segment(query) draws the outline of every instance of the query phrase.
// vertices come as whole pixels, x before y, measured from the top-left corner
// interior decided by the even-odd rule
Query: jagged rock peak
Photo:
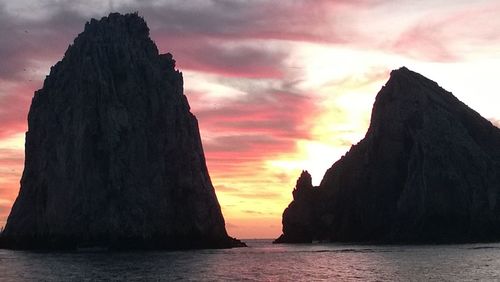
[[[294,189],[300,189],[311,188],[313,187],[312,182],[312,178],[308,171],[307,170],[303,170],[301,174],[296,183],[296,188]]]
[[[100,55],[104,52],[110,53],[119,51],[120,49],[143,48],[148,55],[158,55],[158,50],[156,46],[149,36],[149,29],[143,18],[136,13],[122,15],[117,13],[113,13],[108,16],[104,17],[99,20],[93,19],[86,23],[84,31],[78,35],[73,44],[68,50],[66,55],[71,55],[74,50],[84,48],[86,52],[93,51],[100,51],[96,54]],[[127,53],[118,53],[117,56],[127,56]],[[93,55],[89,53],[87,55]]]
[[[68,65],[73,67],[77,65],[81,68],[87,65],[87,69],[79,70],[81,75],[89,76],[93,72],[97,71],[99,76],[107,74],[98,70],[111,68],[112,74],[122,73],[129,69],[133,68],[137,71],[145,71],[138,68],[140,64],[131,64],[138,61],[144,62],[149,61],[153,67],[159,67],[161,71],[169,74],[178,73],[175,69],[175,61],[170,53],[160,54],[156,45],[149,36],[149,29],[144,19],[136,13],[122,15],[118,13],[112,13],[108,16],[104,17],[99,20],[93,19],[86,23],[84,31],[77,36],[74,41],[68,48],[62,60],[52,67],[49,76],[53,75],[60,76],[59,72],[63,70],[68,73]],[[52,83],[52,79],[48,79],[43,83]]]
[[[390,74],[389,83],[391,80],[412,81],[420,81],[421,83],[425,83],[434,85],[438,84],[434,81],[426,77],[403,66],[403,67],[391,71]]]
[[[445,90],[434,81],[416,72],[412,71],[405,67],[401,67],[401,68],[391,71],[389,79],[383,88],[391,88],[391,99],[402,99],[406,101],[411,101],[411,100],[427,98],[434,96],[453,96],[451,93]]]
[[[296,183],[296,184],[295,188],[292,193],[294,200],[296,200],[300,201],[301,199],[309,197],[310,194],[313,189],[312,180],[311,176],[305,169],[301,174]]]
[[[444,89],[436,82],[426,77],[403,66],[403,67],[391,71],[389,79],[383,88],[390,88],[391,99],[401,99],[405,101],[414,103],[416,100],[429,99],[443,103],[444,102],[454,101],[453,103],[461,102],[450,92]],[[381,99],[385,95],[378,95]]]
[[[143,17],[139,16],[137,12],[133,13],[129,13],[123,15],[119,13],[111,13],[107,16],[103,17],[99,20],[94,19],[94,18],[85,24],[84,31],[85,32],[89,33],[102,31],[106,29],[110,30],[114,30],[136,35],[149,37],[149,28]]]

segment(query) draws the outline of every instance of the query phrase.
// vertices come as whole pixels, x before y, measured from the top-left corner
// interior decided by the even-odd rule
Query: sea
[[[271,240],[246,240],[247,248],[222,249],[216,250],[125,252],[59,252],[47,253],[24,251],[0,250],[0,280],[5,281],[430,281],[491,281],[500,280],[500,243],[486,244],[440,245],[374,245],[328,244],[320,243],[292,245],[273,245]]]

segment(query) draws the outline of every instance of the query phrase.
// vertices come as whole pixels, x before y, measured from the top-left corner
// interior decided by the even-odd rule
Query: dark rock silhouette
[[[41,89],[35,92],[28,118],[29,129],[26,135],[25,169],[21,181],[21,189],[10,214],[2,238],[2,248],[44,248],[49,249],[91,247],[100,247],[122,249],[145,248],[179,249],[188,248],[222,248],[244,245],[226,234],[224,220],[207,170],[196,118],[191,112],[183,90],[182,74],[176,70],[172,54],[159,54],[156,46],[149,36],[149,29],[143,19],[136,14],[121,15],[114,13],[99,20],[91,19],[66,52],[63,59],[52,68]]]
[[[373,108],[370,126],[365,137],[327,171],[319,187],[312,187],[307,173],[303,172],[294,191],[294,199],[283,214],[283,234],[274,242],[279,243],[310,242],[316,240],[348,242],[431,243],[490,241],[500,240],[500,130],[434,82],[404,67],[392,72],[388,82],[377,95]]]

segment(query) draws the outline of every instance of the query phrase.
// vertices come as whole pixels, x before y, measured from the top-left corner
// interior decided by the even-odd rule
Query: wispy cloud
[[[469,54],[475,54],[477,50],[481,50],[491,43],[500,44],[500,20],[497,16],[500,11],[500,7],[499,3],[491,4],[478,3],[456,9],[447,14],[437,11],[431,12],[404,31],[395,42],[393,47],[398,52],[412,56],[416,58],[438,62],[452,62],[466,59]]]
[[[222,171],[226,174],[238,171],[245,171],[251,176],[262,162],[271,157],[295,150],[296,140],[309,138],[310,134],[308,126],[310,119],[317,111],[317,106],[313,96],[308,97],[300,94],[273,90],[269,88],[269,92],[257,93],[250,93],[237,100],[231,100],[214,107],[207,107],[194,111],[198,118],[204,135],[211,138],[204,138],[204,145],[209,167],[212,171]]]

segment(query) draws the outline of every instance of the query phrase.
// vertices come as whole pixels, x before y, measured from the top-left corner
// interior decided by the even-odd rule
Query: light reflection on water
[[[435,246],[381,246],[337,244],[289,245],[272,245],[270,240],[248,240],[249,248],[243,248],[224,250],[208,250],[173,252],[78,253],[39,253],[19,251],[0,250],[0,279],[17,281],[28,280],[47,280],[58,281],[81,280],[232,280],[269,281],[360,280],[364,281],[397,280],[500,280],[500,244],[439,245]]]

